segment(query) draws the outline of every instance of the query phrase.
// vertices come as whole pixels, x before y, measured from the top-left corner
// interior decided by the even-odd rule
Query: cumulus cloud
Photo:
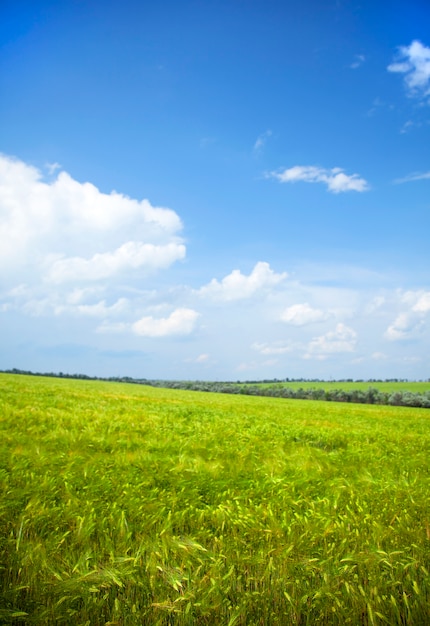
[[[399,313],[392,323],[388,327],[384,334],[385,338],[391,341],[399,341],[411,339],[416,339],[422,332],[425,326],[427,317],[430,312],[430,291],[418,290],[420,291],[407,291],[402,295],[401,300],[405,305],[408,305],[408,309]]]
[[[0,313],[22,312],[25,316],[54,318],[60,316],[86,319],[85,329],[92,326],[91,320],[97,320],[91,332],[134,334],[155,337],[189,334],[193,329],[199,314],[191,309],[177,308],[166,318],[140,317],[147,308],[150,291],[142,289],[142,280],[149,281],[151,273],[166,269],[186,256],[186,248],[180,236],[182,224],[178,215],[171,209],[152,206],[147,199],[137,200],[116,192],[105,193],[89,182],[82,183],[75,180],[56,163],[46,164],[43,171],[16,159],[0,154],[0,275],[3,288],[0,292]]]
[[[248,276],[241,273],[238,269],[234,270],[220,281],[214,279],[208,284],[202,287],[198,292],[201,296],[208,297],[218,300],[227,301],[239,300],[251,297],[260,291],[278,284],[287,277],[287,273],[276,274],[267,262],[258,262]]]
[[[322,310],[313,308],[307,303],[302,304],[297,304],[286,308],[281,314],[280,319],[285,322],[297,326],[301,326],[326,319],[327,315]]]
[[[423,328],[423,320],[409,313],[401,313],[396,318],[392,324],[388,327],[384,335],[388,340],[393,341],[411,339]]]
[[[348,175],[344,173],[343,168],[337,168],[327,169],[316,166],[295,166],[287,169],[269,172],[267,178],[274,178],[282,183],[306,182],[309,183],[322,183],[326,184],[328,190],[333,193],[338,193],[350,191],[362,192],[368,190],[369,186],[366,180],[357,174]]]
[[[320,336],[316,337],[309,343],[307,353],[305,354],[305,358],[314,358],[323,359],[332,354],[353,352],[356,344],[357,333],[351,328],[342,323],[338,323],[334,331],[330,331]]]
[[[26,285],[19,285],[4,294],[8,302],[8,310],[22,310],[27,314],[33,316],[56,315],[71,315],[77,317],[83,317],[106,318],[120,315],[126,312],[129,308],[130,303],[128,299],[123,297],[110,299],[111,303],[105,298],[100,299],[100,295],[105,290],[98,288],[74,289],[70,292],[64,291],[41,292],[39,288]]]
[[[430,292],[419,292],[417,295],[417,300],[413,306],[412,309],[414,312],[427,314],[426,313],[430,312]]]
[[[391,64],[386,68],[391,72],[404,74],[404,82],[409,96],[427,99],[430,97],[430,48],[424,45],[419,41],[415,40],[408,46],[400,46],[394,63]]]
[[[194,330],[196,322],[200,314],[194,310],[187,308],[179,308],[174,311],[166,318],[155,318],[152,316],[143,317],[132,325],[132,329],[134,333],[140,336],[151,337],[164,337],[174,335],[188,335]]]
[[[115,250],[104,253],[98,253],[89,258],[75,257],[55,260],[50,263],[50,268],[47,275],[47,279],[57,283],[67,281],[81,280],[86,281],[105,279],[122,271],[141,268],[150,269],[168,268],[172,263],[185,257],[185,246],[178,243],[171,243],[164,245],[145,244],[137,241],[128,241]]]
[[[2,243],[0,250],[0,268],[9,267],[8,273],[22,267],[29,269],[31,273],[42,272],[52,265],[48,276],[56,281],[90,277],[106,277],[124,269],[163,268],[184,256],[185,248],[178,236],[183,224],[176,213],[170,209],[151,206],[148,200],[136,200],[116,192],[105,193],[89,182],[81,183],[73,179],[67,172],[61,171],[53,180],[46,182],[40,170],[19,160],[0,154],[0,239]]]

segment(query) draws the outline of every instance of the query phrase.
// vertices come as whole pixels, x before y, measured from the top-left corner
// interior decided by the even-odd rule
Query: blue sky
[[[214,0],[135,2],[5,0],[1,6],[0,131],[0,367],[109,376],[235,380],[270,378],[428,378],[430,345],[430,34],[430,5],[424,0],[408,2]]]

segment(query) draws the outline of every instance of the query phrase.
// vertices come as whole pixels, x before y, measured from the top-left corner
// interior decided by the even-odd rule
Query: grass
[[[148,625],[385,624],[429,624],[430,577],[429,478],[430,417],[428,410],[184,392],[111,383],[0,375],[0,624]]]

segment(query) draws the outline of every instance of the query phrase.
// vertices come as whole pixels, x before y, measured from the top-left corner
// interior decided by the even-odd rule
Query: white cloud
[[[174,311],[166,318],[155,318],[151,316],[143,317],[132,325],[132,329],[134,333],[140,336],[153,337],[164,337],[174,335],[189,335],[194,329],[199,313],[191,309],[185,308],[179,308]]]
[[[412,308],[413,311],[419,313],[426,313],[430,312],[430,292],[419,292],[418,298],[416,302]]]
[[[148,269],[168,268],[172,263],[185,257],[185,245],[177,243],[171,243],[164,245],[145,244],[137,241],[128,241],[112,252],[98,253],[87,259],[80,257],[75,257],[55,260],[50,264],[47,279],[56,283],[80,280],[86,281],[91,280],[98,280],[108,278],[120,272],[141,268]]]
[[[112,304],[108,304],[106,298],[100,300],[100,295],[104,290],[98,287],[82,289],[75,289],[70,292],[60,292],[56,290],[42,293],[38,287],[34,288],[26,285],[20,285],[5,294],[8,299],[8,309],[22,310],[27,314],[32,316],[53,315],[71,315],[76,317],[83,316],[87,317],[104,318],[121,315],[129,309],[130,302],[126,297],[117,298]]]
[[[246,276],[236,269],[226,276],[220,281],[214,279],[208,284],[202,287],[198,292],[202,296],[224,301],[230,301],[248,298],[260,291],[278,284],[287,278],[287,273],[276,274],[267,262],[258,262],[253,269],[250,275]]]
[[[415,40],[408,46],[401,46],[399,47],[396,61],[387,67],[388,71],[398,73],[404,74],[404,80],[408,94],[413,97],[426,98],[430,96],[430,48],[423,45],[420,41]]]
[[[326,184],[329,191],[333,193],[352,191],[362,192],[368,190],[369,187],[367,181],[356,174],[349,175],[345,174],[342,168],[325,169],[317,166],[295,166],[290,168],[271,172],[267,174],[267,178],[274,178],[283,183],[291,183],[300,181],[310,183],[322,183]]]
[[[364,307],[364,310],[366,314],[371,315],[382,309],[386,302],[386,298],[383,296],[378,295],[372,298],[370,302]]]
[[[41,171],[19,160],[0,155],[0,269],[10,274],[20,268],[25,269],[33,275],[41,273],[46,265],[54,260],[53,275],[59,281],[63,273],[70,277],[81,271],[79,278],[85,278],[85,274],[104,275],[117,272],[119,267],[130,269],[134,267],[162,267],[183,257],[186,250],[177,236],[183,225],[177,214],[170,209],[154,207],[146,200],[138,201],[116,192],[104,193],[91,183],[79,183],[63,170],[51,182],[44,182]],[[162,246],[149,250],[146,245]],[[151,259],[154,251],[156,260]]]
[[[200,370],[219,380],[237,377],[234,367],[243,360],[242,369],[253,368],[253,377],[293,375],[317,376],[361,376],[365,370],[346,370],[345,359],[352,368],[351,357],[362,356],[384,375],[399,375],[395,369],[402,358],[421,358],[423,364],[415,375],[421,377],[429,346],[430,292],[427,285],[422,290],[402,291],[386,287],[386,276],[349,266],[303,265],[295,270],[294,278],[276,270],[268,262],[253,262],[248,269],[212,273],[202,288],[184,285],[174,269],[167,276],[151,275],[185,258],[185,246],[181,236],[181,220],[172,210],[153,207],[147,201],[133,200],[117,193],[107,194],[88,183],[83,185],[58,169],[45,179],[39,170],[19,161],[0,156],[0,309],[4,348],[12,344],[5,367],[22,366],[41,371],[77,371],[142,375],[142,359],[137,356],[138,365],[132,365],[133,358],[115,365],[100,351],[136,352],[136,344],[151,344],[151,353],[144,365],[149,377],[192,377]],[[77,337],[93,356],[70,363],[66,354],[56,361],[52,353],[43,356],[44,347],[75,343]],[[383,341],[384,329],[389,339],[420,337],[415,343]],[[317,174],[301,172],[303,179],[321,176],[317,167]],[[329,367],[319,362],[332,356]],[[315,332],[310,322],[321,324]],[[360,350],[355,351],[358,331]]]
[[[22,313],[26,316],[54,318],[59,316],[86,319],[87,323],[82,326],[83,332],[123,333],[131,338],[133,333],[149,336],[191,333],[198,315],[193,309],[178,308],[166,319],[144,317],[132,325],[147,309],[153,293],[142,284],[143,279],[149,283],[151,273],[168,268],[185,257],[186,249],[179,235],[182,225],[180,218],[170,209],[152,206],[148,200],[136,200],[116,192],[104,193],[91,183],[80,183],[65,172],[57,172],[60,166],[56,163],[45,165],[44,172],[49,171],[50,177],[44,180],[42,171],[21,161],[0,154],[0,274],[3,286],[0,305],[2,314]],[[164,295],[164,304],[174,307],[171,297]],[[161,303],[163,295],[158,293],[158,280],[156,297]]]
[[[322,310],[313,308],[307,303],[302,304],[297,304],[286,308],[282,313],[280,317],[281,320],[289,324],[300,326],[320,321],[326,319],[327,315]]]
[[[395,341],[411,339],[415,339],[419,337],[425,326],[427,317],[430,312],[430,291],[418,290],[420,291],[408,291],[403,293],[400,298],[402,303],[408,306],[408,310],[400,312],[392,323],[388,327],[384,334],[385,338],[391,341]]]
[[[384,335],[388,340],[393,341],[403,340],[415,338],[417,333],[423,328],[423,320],[409,313],[401,313],[396,318],[392,324],[387,329]]]
[[[124,298],[120,298],[112,305],[107,305],[105,299],[93,304],[78,304],[74,306],[68,305],[58,305],[54,307],[54,314],[57,315],[68,313],[75,315],[80,315],[104,318],[114,315],[122,314],[128,307],[128,300]]]
[[[315,338],[309,343],[307,352],[304,358],[325,358],[329,355],[337,353],[342,353],[353,352],[355,348],[357,333],[351,328],[342,323],[338,323],[334,331],[330,331],[320,336]]]

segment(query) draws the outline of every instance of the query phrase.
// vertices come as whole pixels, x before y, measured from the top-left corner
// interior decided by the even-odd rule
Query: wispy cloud
[[[404,74],[404,82],[409,96],[427,99],[430,95],[430,48],[424,45],[419,40],[415,40],[408,46],[400,46],[395,61],[387,67],[388,71],[396,73]]]
[[[410,131],[413,127],[417,125],[416,123],[411,120],[407,120],[403,125],[400,131],[401,134],[405,134]]]
[[[370,118],[378,112],[387,111],[391,111],[395,109],[394,105],[386,102],[379,97],[377,97],[373,100],[371,108],[367,111],[367,114]]]
[[[267,141],[272,135],[272,132],[269,128],[268,130],[261,134],[260,134],[255,143],[253,147],[254,154],[255,153],[259,153],[263,148]]]
[[[249,371],[256,370],[261,368],[272,367],[278,363],[278,359],[268,359],[262,362],[258,361],[243,362],[238,365],[236,369],[239,372]]]
[[[61,165],[59,163],[55,162],[53,163],[46,163],[45,166],[49,174],[52,175],[58,170],[61,169]]]
[[[316,166],[294,166],[287,169],[269,172],[266,176],[268,178],[274,178],[282,183],[306,182],[309,183],[322,183],[326,184],[329,191],[333,193],[338,193],[350,191],[362,192],[368,190],[369,186],[366,180],[357,174],[347,175],[342,168],[337,168],[327,169]]]
[[[123,313],[128,308],[128,300],[125,298],[120,298],[113,304],[109,306],[104,300],[91,304],[69,304],[69,303],[57,305],[54,309],[54,314],[58,315],[66,313],[75,315],[105,318]]]
[[[419,172],[413,173],[402,178],[397,179],[393,181],[395,184],[399,184],[403,183],[416,181],[430,179],[430,171],[428,172]]]
[[[363,54],[356,54],[354,57],[354,61],[351,63],[349,67],[352,69],[356,69],[358,68],[365,62],[366,58]]]
[[[270,343],[264,342],[263,343],[257,342],[252,345],[252,348],[264,355],[280,355],[288,353],[293,351],[296,346],[291,342],[279,341]]]

